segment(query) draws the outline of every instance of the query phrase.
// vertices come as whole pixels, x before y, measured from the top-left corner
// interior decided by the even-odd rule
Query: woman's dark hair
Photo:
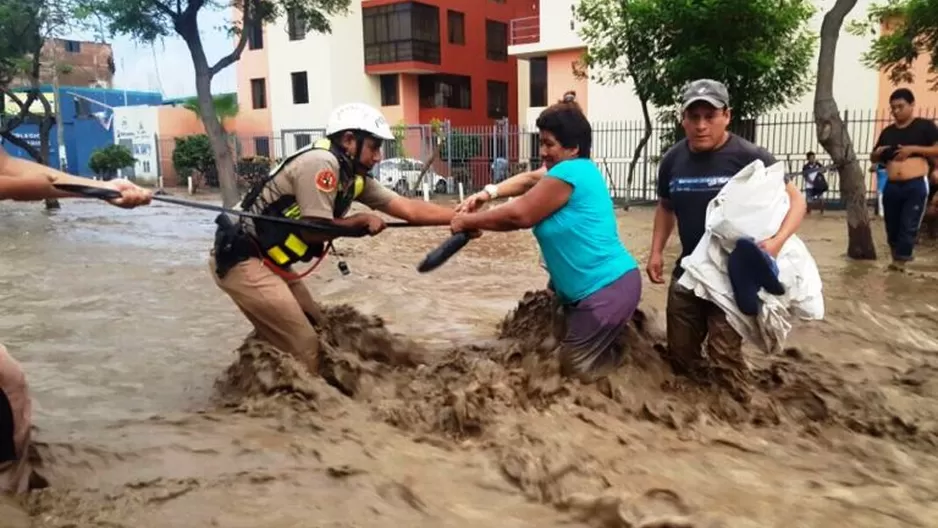
[[[592,129],[590,124],[577,102],[560,102],[549,107],[542,112],[536,121],[536,127],[540,130],[550,132],[564,148],[578,148],[578,158],[591,158]]]

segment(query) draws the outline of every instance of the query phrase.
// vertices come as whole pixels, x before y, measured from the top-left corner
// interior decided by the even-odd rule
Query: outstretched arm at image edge
[[[123,191],[117,186],[108,182],[101,182],[73,176],[35,162],[11,156],[4,150],[0,148],[0,200],[10,199],[18,201],[33,201],[46,199],[69,198],[81,197],[75,194],[61,191],[55,188],[53,184],[74,184]]]

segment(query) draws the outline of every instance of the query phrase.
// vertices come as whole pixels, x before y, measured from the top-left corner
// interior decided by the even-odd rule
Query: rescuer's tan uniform
[[[310,321],[318,319],[320,310],[303,281],[292,277],[291,266],[299,262],[309,262],[322,256],[326,250],[325,244],[304,242],[303,233],[287,225],[242,219],[240,223],[231,225],[239,231],[234,233],[220,225],[210,264],[213,276],[219,287],[228,294],[254,326],[259,337],[305,362],[315,374],[318,368],[319,343],[317,333]],[[350,164],[340,163],[340,153],[336,152],[328,139],[323,139],[287,158],[267,178],[248,193],[241,205],[242,210],[269,216],[277,216],[296,219],[311,218],[335,219],[344,217],[354,200],[374,209],[381,208],[398,195],[370,177],[355,174]]]

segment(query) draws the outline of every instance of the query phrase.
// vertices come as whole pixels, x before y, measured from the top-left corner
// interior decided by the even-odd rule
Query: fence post
[[[447,173],[452,177],[453,174],[452,169],[452,159],[454,150],[452,128],[450,120],[446,120],[443,124],[445,133],[447,150],[447,158],[446,162],[447,166]]]
[[[159,135],[154,132],[154,157],[156,164],[157,182],[157,189],[163,189],[164,179],[163,173],[162,158],[161,159],[162,154],[160,146]]]
[[[492,126],[491,134],[492,140],[492,144],[491,157],[493,164],[497,157],[498,143],[498,126],[496,121]]]
[[[507,161],[508,159],[509,165],[512,157],[510,151],[510,127],[509,122],[507,117],[502,118],[502,137],[504,145],[504,156]],[[510,165],[509,167],[509,177],[510,175]]]

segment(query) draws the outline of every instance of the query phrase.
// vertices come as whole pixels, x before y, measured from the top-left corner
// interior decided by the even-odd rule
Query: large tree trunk
[[[177,24],[177,31],[187,44],[192,57],[196,76],[196,88],[202,121],[210,141],[215,159],[219,182],[224,206],[229,207],[236,205],[240,197],[237,185],[234,160],[227,137],[217,115],[211,91],[211,85],[214,74],[212,69],[209,65],[200,38],[194,14],[192,17],[180,20]]]
[[[836,166],[840,179],[842,198],[846,207],[848,244],[847,253],[851,259],[876,260],[876,252],[871,233],[869,211],[867,205],[865,176],[859,164],[852,141],[845,127],[833,94],[833,82],[837,43],[845,16],[855,7],[857,0],[837,0],[834,6],[824,16],[820,34],[820,43],[814,108],[818,139]]]
[[[638,162],[648,143],[653,133],[653,129],[650,114],[648,107],[648,99],[640,96],[640,100],[644,123],[644,131],[641,139],[634,150],[632,159],[630,162],[628,170],[627,181],[625,210],[629,210],[631,203],[631,191],[635,172]]]
[[[221,189],[223,202],[226,207],[231,207],[238,203],[240,196],[237,186],[234,157],[233,157],[227,135],[217,117],[214,107],[211,94],[211,77],[206,67],[205,71],[196,70],[196,78],[197,94],[203,114],[202,120],[210,140],[215,158],[219,184]]]

